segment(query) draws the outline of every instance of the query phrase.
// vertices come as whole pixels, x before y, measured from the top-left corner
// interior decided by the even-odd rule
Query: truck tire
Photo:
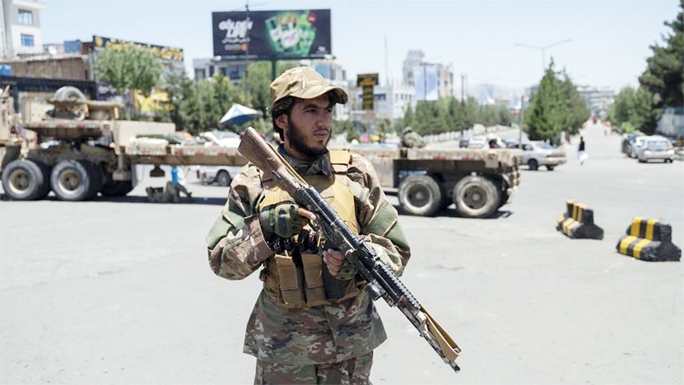
[[[216,180],[220,186],[226,187],[229,186],[232,181],[232,179],[230,175],[227,171],[223,170],[220,170],[216,176]]]
[[[410,175],[403,179],[399,185],[397,194],[401,208],[408,214],[420,216],[429,216],[435,213],[439,209],[442,202],[442,193],[439,184],[431,177],[427,175]]]
[[[93,191],[96,181],[92,180],[93,174],[91,163],[86,161],[74,160],[63,160],[56,164],[53,169],[50,178],[52,189],[59,200],[72,201],[80,201],[87,200],[93,197]]]
[[[40,200],[46,197],[50,190],[49,176],[50,172],[48,167],[43,162],[31,160],[18,159],[9,163],[4,169],[2,175],[3,188],[5,192],[11,199],[18,200]]]
[[[499,207],[501,200],[495,184],[486,178],[479,176],[470,175],[461,179],[454,187],[453,197],[457,209],[462,216],[472,218],[483,218],[488,217],[494,213]]]
[[[529,169],[534,171],[538,170],[539,165],[537,160],[533,159],[530,159],[528,162]]]

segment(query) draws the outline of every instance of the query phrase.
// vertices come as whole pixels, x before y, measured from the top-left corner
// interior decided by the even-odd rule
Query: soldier
[[[243,351],[257,357],[255,384],[314,384],[368,384],[374,349],[386,339],[384,327],[362,281],[358,280],[354,267],[333,244],[326,243],[315,230],[316,215],[295,204],[291,197],[253,165],[247,164],[232,181],[229,196],[221,214],[207,236],[210,266],[217,275],[232,280],[242,279],[259,269],[263,287],[248,322]],[[397,211],[387,200],[372,165],[359,155],[345,151],[329,151],[326,146],[332,135],[332,111],[336,103],[346,103],[348,98],[344,90],[330,85],[321,75],[308,67],[297,67],[282,74],[269,85],[272,103],[270,110],[274,127],[283,142],[277,150],[308,183],[316,188],[351,228],[375,249],[380,257],[397,275],[401,274],[410,256],[410,250],[399,223]],[[333,298],[330,284],[320,277],[327,276],[339,287],[343,287],[343,294]]]
[[[421,148],[425,146],[425,143],[422,137],[417,133],[409,126],[405,128],[402,132],[402,136],[401,141],[402,147],[417,148]]]

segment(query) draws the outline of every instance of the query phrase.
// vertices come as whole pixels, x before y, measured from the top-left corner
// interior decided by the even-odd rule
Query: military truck
[[[516,149],[474,149],[460,148],[440,149],[384,147],[366,147],[360,146],[349,149],[364,156],[374,165],[383,188],[396,190],[401,209],[408,214],[423,216],[429,216],[454,204],[461,217],[482,218],[489,217],[507,202],[520,183],[520,173],[517,165],[522,153]]]
[[[58,199],[70,201],[90,200],[99,193],[105,196],[124,196],[134,188],[137,181],[135,165],[154,165],[150,176],[164,176],[160,165],[241,166],[247,162],[234,147],[172,144],[158,137],[174,133],[175,125],[168,123],[142,122],[121,120],[123,106],[114,102],[88,101],[77,88],[65,87],[56,92],[50,101],[52,108],[36,119],[30,119],[22,124],[7,93],[3,93],[0,126],[0,150],[2,181],[5,193],[13,200],[41,200],[52,191]],[[363,155],[374,164],[383,187],[396,189],[400,205],[407,214],[430,216],[454,203],[459,213],[464,217],[481,218],[491,215],[508,201],[510,196],[520,183],[520,175],[517,165],[520,151],[511,149],[440,149],[385,147],[353,147],[349,149]],[[30,145],[16,133],[29,131],[37,133],[38,141]]]
[[[0,126],[0,149],[2,181],[5,193],[13,200],[39,200],[44,198],[52,191],[59,200],[74,201],[90,200],[99,193],[105,196],[124,196],[134,188],[137,181],[135,164],[155,165],[150,176],[164,176],[160,165],[242,165],[247,162],[235,149],[197,145],[171,145],[158,137],[173,134],[176,127],[170,123],[162,123],[121,120],[123,106],[117,102],[90,101],[75,87],[64,87],[59,89],[49,101],[53,108],[43,116],[23,122],[14,112],[13,103],[7,92],[3,92]],[[34,132],[38,140],[34,143],[29,143],[17,133]]]

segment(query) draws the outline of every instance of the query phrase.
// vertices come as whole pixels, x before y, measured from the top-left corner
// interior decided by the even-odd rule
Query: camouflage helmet
[[[342,88],[331,85],[329,81],[324,78],[312,68],[303,66],[290,69],[283,73],[270,84],[270,93],[272,104],[288,96],[292,96],[302,99],[313,99],[332,91],[332,94],[336,103],[344,104],[349,100],[346,92]]]

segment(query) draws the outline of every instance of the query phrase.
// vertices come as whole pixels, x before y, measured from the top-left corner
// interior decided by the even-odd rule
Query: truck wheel
[[[63,160],[56,164],[52,171],[50,180],[54,192],[58,199],[69,201],[80,201],[92,198],[93,183],[96,182],[91,179],[93,172],[89,162],[74,160]]]
[[[530,159],[528,162],[529,169],[537,171],[539,166],[537,160],[533,159]]]
[[[501,199],[498,194],[495,184],[491,181],[483,177],[470,175],[463,178],[454,186],[454,202],[459,213],[465,217],[474,218],[482,218],[490,216],[499,206]]]
[[[40,200],[46,197],[50,190],[50,184],[48,178],[50,172],[48,167],[43,163],[39,161],[18,159],[11,162],[4,169],[2,175],[2,180],[4,191],[11,199],[18,200]]]
[[[223,170],[219,171],[216,177],[216,179],[219,185],[225,187],[229,186],[232,180],[231,176],[230,175],[227,171]]]
[[[425,216],[429,216],[435,213],[439,208],[442,201],[442,194],[438,183],[431,177],[427,175],[410,175],[403,179],[398,188],[398,197],[401,208],[406,212],[412,215]]]

